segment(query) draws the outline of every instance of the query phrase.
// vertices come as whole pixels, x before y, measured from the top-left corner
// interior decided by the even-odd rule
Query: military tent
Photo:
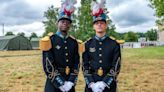
[[[30,42],[26,37],[22,36],[0,36],[0,50],[31,50],[32,48]]]

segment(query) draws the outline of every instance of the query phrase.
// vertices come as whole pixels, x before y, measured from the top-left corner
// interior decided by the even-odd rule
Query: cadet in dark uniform
[[[96,35],[92,38],[85,42],[85,50],[83,54],[83,66],[84,76],[86,83],[86,85],[85,92],[116,92],[117,90],[117,85],[116,80],[120,70],[121,62],[121,55],[120,46],[117,42],[106,35],[106,31],[108,25],[106,21],[106,15],[107,14],[103,13],[103,9],[100,7],[101,10],[99,10],[96,13],[92,12],[93,16],[93,27],[96,33]],[[94,11],[93,9],[92,11]],[[102,13],[101,11],[102,9]]]
[[[48,35],[50,36],[45,37],[41,40],[40,47],[43,51],[43,68],[47,77],[45,88],[44,92],[75,92],[75,87],[77,79],[79,68],[79,59],[78,48],[78,44],[76,40],[72,37],[68,35],[68,31],[71,25],[72,20],[71,19],[71,15],[67,13],[70,11],[61,11],[59,15],[58,24],[58,31],[54,34]]]

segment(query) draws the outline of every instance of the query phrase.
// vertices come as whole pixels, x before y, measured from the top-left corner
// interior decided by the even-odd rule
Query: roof
[[[0,36],[0,50],[27,50],[31,49],[31,44],[27,38],[23,36],[15,35],[17,36],[13,35],[10,35],[12,36]]]
[[[18,36],[12,35],[10,36],[0,36],[0,40],[7,40],[12,39]]]
[[[39,41],[41,39],[39,38],[31,38],[30,42],[31,41]]]

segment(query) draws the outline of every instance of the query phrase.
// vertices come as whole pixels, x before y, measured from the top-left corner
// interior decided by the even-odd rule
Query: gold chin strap
[[[69,66],[67,66],[66,65],[65,72],[67,76],[70,72],[70,70]]]
[[[103,74],[103,70],[101,66],[98,70],[97,75],[102,76]]]

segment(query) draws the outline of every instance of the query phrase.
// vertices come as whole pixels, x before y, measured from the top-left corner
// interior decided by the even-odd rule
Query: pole
[[[2,35],[4,36],[4,22],[2,25],[2,32],[3,34]]]

